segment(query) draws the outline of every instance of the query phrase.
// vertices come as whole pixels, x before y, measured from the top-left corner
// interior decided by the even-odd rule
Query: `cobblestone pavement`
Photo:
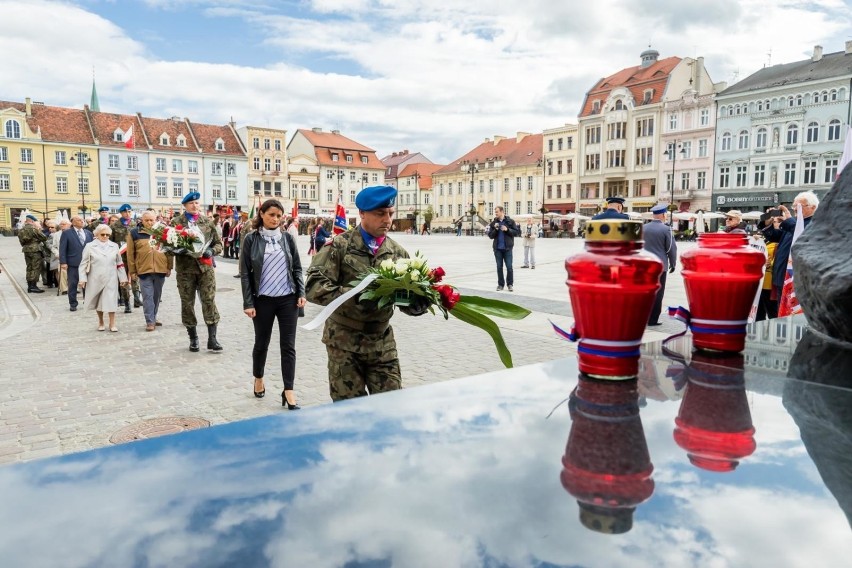
[[[223,353],[206,352],[205,330],[200,329],[202,352],[189,353],[186,331],[179,322],[179,301],[173,277],[166,282],[160,316],[164,326],[146,334],[141,307],[130,314],[117,314],[118,333],[98,333],[95,313],[81,310],[70,313],[66,296],[56,296],[54,289],[41,294],[25,294],[24,259],[16,238],[0,237],[0,398],[0,464],[75,452],[105,446],[114,432],[143,420],[182,416],[202,418],[213,425],[281,412],[280,358],[276,349],[270,348],[266,379],[267,396],[260,400],[252,396],[251,359],[253,332],[250,320],[244,316],[234,260],[217,259],[217,304],[222,317],[218,331]],[[412,253],[421,250],[433,264],[445,267],[448,281],[467,293],[511,300],[534,311],[523,321],[498,320],[517,366],[561,358],[576,352],[574,346],[555,337],[547,320],[568,325],[571,314],[565,283],[564,258],[582,249],[581,239],[538,240],[536,270],[520,269],[524,249],[515,246],[515,292],[496,292],[496,277],[490,241],[484,237],[396,235],[392,236]],[[486,333],[456,320],[427,315],[415,319],[398,313],[393,319],[405,388],[492,371],[502,368],[492,343]],[[329,403],[325,349],[320,340],[322,332],[298,330],[296,395],[303,408]],[[670,274],[665,303],[686,305],[681,277]],[[646,333],[645,340],[656,340],[681,329],[678,323],[670,321]],[[307,237],[301,236],[298,244],[307,265]],[[319,312],[319,306],[307,305],[305,322]]]

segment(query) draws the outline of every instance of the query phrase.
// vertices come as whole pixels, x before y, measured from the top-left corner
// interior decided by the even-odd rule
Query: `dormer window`
[[[11,119],[6,121],[5,125],[4,132],[6,138],[21,139],[21,132],[20,123],[16,120]]]
[[[643,95],[643,104],[650,104],[651,101],[654,93],[653,89],[645,89]]]
[[[335,162],[339,161],[339,154],[335,153],[332,153],[331,156],[333,162]]]
[[[594,101],[593,103],[593,107],[592,111],[595,115],[596,114],[600,112],[600,101]]]
[[[225,145],[223,139],[220,138],[215,141],[215,149],[218,151],[224,151],[225,149]]]
[[[622,101],[620,99],[616,101],[614,106],[614,110],[622,110],[624,109],[624,105]]]
[[[124,133],[121,129],[116,129],[113,134],[113,141],[116,142],[123,142],[124,140]]]
[[[162,133],[160,139],[160,145],[165,146],[169,146],[170,144],[170,139],[168,135],[169,134]]]
[[[186,147],[186,140],[185,136],[181,134],[181,135],[178,136],[176,140],[178,148],[179,147]]]
[[[368,162],[368,158],[367,156],[363,156],[362,155],[361,160],[363,164],[367,164]]]
[[[352,163],[353,161],[353,156],[351,155],[346,155],[346,162],[348,163]]]

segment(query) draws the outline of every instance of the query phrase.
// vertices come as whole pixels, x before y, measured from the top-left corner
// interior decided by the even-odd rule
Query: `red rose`
[[[437,267],[430,272],[429,277],[431,281],[436,283],[441,282],[446,273],[442,267]]]
[[[433,287],[439,294],[441,298],[441,303],[444,308],[451,311],[455,305],[460,299],[460,295],[451,285],[439,285]]]
[[[213,258],[211,256],[210,258],[200,257],[198,260],[201,264],[205,265],[212,266],[213,262]]]
[[[175,226],[175,230],[176,229],[179,231],[183,229],[183,226],[179,224]]]

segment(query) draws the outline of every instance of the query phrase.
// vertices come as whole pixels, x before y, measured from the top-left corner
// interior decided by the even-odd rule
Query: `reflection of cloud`
[[[656,494],[637,510],[632,532],[616,537],[589,532],[579,524],[577,506],[558,481],[570,424],[566,408],[544,417],[572,388],[577,366],[563,363],[500,373],[372,397],[366,400],[259,419],[54,460],[0,468],[0,556],[8,566],[55,565],[277,565],[322,567],[383,561],[390,566],[570,565],[631,567],[733,565],[748,563],[740,553],[785,567],[807,557],[812,565],[830,565],[835,554],[850,555],[848,529],[832,498],[798,465],[775,467],[772,490],[758,488],[755,472],[764,448],[789,442],[796,433],[776,397],[756,397],[754,406],[766,407],[762,419],[784,423],[733,475],[715,477],[691,467],[672,439],[677,404],[652,401],[640,411],[655,471]],[[777,541],[794,526],[798,527],[794,544]],[[779,556],[794,545],[797,551],[789,560]]]

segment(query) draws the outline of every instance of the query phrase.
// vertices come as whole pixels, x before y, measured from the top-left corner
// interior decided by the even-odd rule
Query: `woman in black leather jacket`
[[[255,397],[262,398],[266,392],[262,379],[275,318],[279,324],[282,375],[284,384],[281,404],[291,410],[299,409],[293,392],[296,360],[295,339],[299,309],[305,306],[305,289],[300,258],[294,237],[279,227],[285,209],[278,200],[270,199],[262,204],[256,218],[252,220],[254,230],[245,237],[240,261],[242,266],[241,275],[244,313],[252,319],[255,331],[255,341],[252,353]]]

